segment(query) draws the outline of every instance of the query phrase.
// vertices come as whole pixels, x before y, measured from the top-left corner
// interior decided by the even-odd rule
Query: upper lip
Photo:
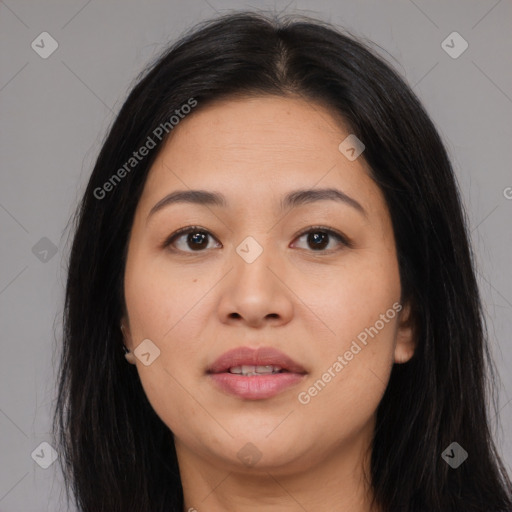
[[[282,369],[290,372],[303,374],[306,373],[305,369],[298,363],[282,352],[272,347],[261,347],[254,349],[247,347],[239,347],[234,349],[227,351],[214,361],[208,369],[208,373],[221,373],[226,371],[233,367],[246,365],[263,366],[272,365],[281,367]]]

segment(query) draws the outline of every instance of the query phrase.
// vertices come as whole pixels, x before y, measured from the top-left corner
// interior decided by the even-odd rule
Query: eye
[[[332,248],[332,247],[325,251],[326,246],[328,246],[330,242],[330,238],[334,238],[338,243],[346,247],[352,247],[352,243],[342,234],[329,228],[321,226],[313,226],[299,235],[299,239],[307,236],[306,243],[311,245],[313,251],[331,252],[331,250],[337,250]]]
[[[208,242],[209,237],[213,238],[211,234],[206,230],[198,226],[190,226],[188,227],[182,228],[170,235],[162,245],[165,247],[172,246],[179,251],[186,252],[200,252],[206,249],[210,248]],[[187,250],[188,247],[190,251]]]
[[[188,226],[180,229],[169,236],[162,245],[163,248],[172,246],[172,250],[184,252],[201,252],[207,249],[212,248],[209,244],[208,238],[216,240],[209,231],[199,226]],[[298,235],[299,239],[307,236],[306,243],[311,244],[312,250],[316,252],[329,252],[336,249],[330,248],[326,251],[325,249],[330,243],[330,238],[334,238],[341,246],[352,247],[351,241],[340,233],[329,228],[321,226],[314,226]]]

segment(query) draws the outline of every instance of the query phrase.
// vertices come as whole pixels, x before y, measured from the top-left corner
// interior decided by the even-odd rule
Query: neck
[[[364,475],[370,475],[370,455],[368,436],[360,436],[323,454],[307,453],[283,466],[251,467],[243,467],[238,463],[201,457],[190,451],[176,439],[176,446],[184,495],[184,512],[258,512],[264,506],[276,512],[302,512],[306,511],[325,512],[376,512],[380,510],[371,507],[372,491]]]

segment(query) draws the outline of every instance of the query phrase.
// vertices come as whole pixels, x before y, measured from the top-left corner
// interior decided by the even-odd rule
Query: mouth
[[[216,387],[223,392],[241,398],[251,400],[270,398],[290,387],[296,385],[304,379],[307,373],[302,366],[283,353],[271,347],[261,347],[257,349],[252,349],[248,347],[241,347],[229,351],[219,357],[207,370],[207,374]]]
[[[265,375],[272,373],[287,372],[301,374],[307,373],[302,366],[284,353],[272,347],[261,347],[254,349],[247,347],[239,347],[226,352],[219,357],[208,367],[207,372],[211,374],[224,373],[231,373],[241,375],[252,375],[250,374]]]
[[[277,365],[243,365],[241,366],[235,366],[228,368],[226,373],[228,372],[232,374],[240,375],[244,376],[265,375],[288,372],[289,371]]]

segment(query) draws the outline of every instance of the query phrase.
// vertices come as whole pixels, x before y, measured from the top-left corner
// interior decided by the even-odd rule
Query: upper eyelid
[[[352,243],[350,239],[343,234],[332,228],[320,225],[315,225],[300,231],[294,236],[294,240],[311,232],[320,231],[327,232],[329,235],[334,236],[343,244],[349,247],[352,247]],[[219,239],[208,229],[198,226],[187,226],[178,230],[165,239],[162,245],[165,247],[170,245],[182,236],[189,234],[194,231],[199,231],[204,232],[213,237],[216,241],[220,243]],[[190,251],[193,252],[203,252],[201,251]],[[320,252],[329,252],[327,251],[317,251]]]

